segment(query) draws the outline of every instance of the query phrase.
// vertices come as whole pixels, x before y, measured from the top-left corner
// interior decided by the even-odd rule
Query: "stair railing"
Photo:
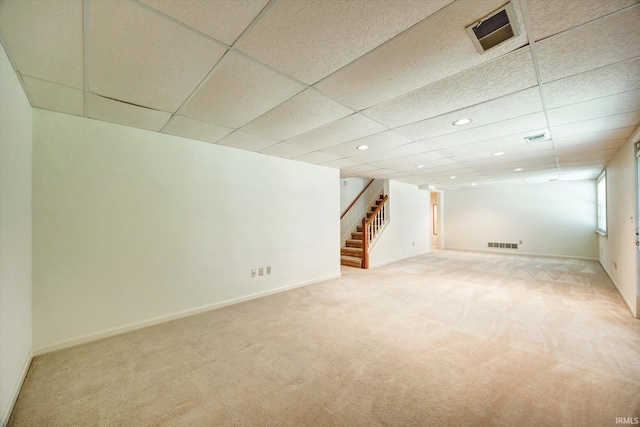
[[[351,203],[341,215],[340,218],[341,219],[344,217],[365,192],[374,181],[372,178],[369,182],[353,200]]]
[[[387,213],[386,204],[389,196],[385,195],[381,202],[373,212],[369,218],[363,218],[362,225],[363,269],[369,269],[369,248],[375,241],[379,237],[379,233],[386,224],[387,222]]]

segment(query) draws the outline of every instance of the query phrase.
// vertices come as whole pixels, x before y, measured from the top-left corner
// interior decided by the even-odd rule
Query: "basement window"
[[[601,175],[597,178],[597,232],[602,235],[607,235],[607,222],[606,213],[607,209],[606,198],[606,171],[603,171]]]

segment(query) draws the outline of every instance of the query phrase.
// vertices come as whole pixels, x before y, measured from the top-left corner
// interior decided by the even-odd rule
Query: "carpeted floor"
[[[640,320],[633,319],[597,262],[441,251],[369,271],[344,267],[341,278],[186,318],[35,358],[9,424],[15,426],[481,426],[615,426],[616,418],[640,417]]]

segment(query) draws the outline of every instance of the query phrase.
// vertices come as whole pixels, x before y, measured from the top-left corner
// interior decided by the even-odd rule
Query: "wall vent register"
[[[488,247],[491,248],[510,249],[518,249],[518,244],[516,243],[504,243],[488,242]]]
[[[480,20],[467,27],[466,30],[479,53],[482,54],[487,51],[520,34],[513,8],[511,3],[507,3],[499,9]]]

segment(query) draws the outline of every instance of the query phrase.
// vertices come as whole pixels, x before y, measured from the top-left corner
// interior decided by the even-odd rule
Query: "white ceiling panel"
[[[397,128],[397,131],[415,140],[424,139],[467,130],[492,123],[498,122],[537,112],[543,109],[539,88],[537,86],[512,94],[508,95],[470,107],[459,110]],[[453,126],[453,122],[462,118],[471,118],[473,122],[464,126]]]
[[[535,86],[537,82],[531,54],[529,48],[524,48],[517,51],[470,69],[464,72],[417,90],[394,100],[369,109],[365,111],[367,115],[391,127],[397,127],[491,100]]]
[[[464,0],[455,2],[439,12],[433,15],[400,36],[385,44],[319,83],[316,87],[348,105],[358,109],[364,109],[433,83],[500,56],[526,44],[526,35],[523,30],[521,35],[482,55],[478,54],[465,30],[466,26],[484,17],[504,4],[504,0]],[[520,28],[524,28],[520,15],[518,1],[514,1]]]
[[[597,69],[559,80],[544,85],[546,99],[548,108],[555,108],[573,104],[633,90],[640,89],[640,57],[605,67]]]
[[[638,5],[589,23],[553,37],[548,38],[537,43],[542,78],[545,83],[611,64],[640,56],[640,5]]]
[[[23,76],[23,81],[26,89],[29,94],[33,106],[36,107],[60,112],[70,114],[84,116],[84,95],[82,90],[69,87],[46,81]]]
[[[313,149],[313,151],[340,144],[387,130],[384,126],[360,114],[353,114],[324,126],[293,138],[287,141],[292,144],[301,144]]]
[[[611,140],[592,143],[588,144],[574,145],[556,145],[555,149],[556,153],[560,155],[564,155],[576,153],[582,153],[592,151],[598,151],[615,149],[618,150],[625,144],[626,140],[622,139],[618,140]]]
[[[410,139],[393,131],[389,130],[372,135],[323,149],[321,151],[341,157],[360,157],[370,153],[384,151],[399,146],[410,143]],[[370,148],[364,151],[357,150],[357,146],[366,145]]]
[[[228,45],[232,45],[266,5],[269,0],[249,0],[235,1],[225,0],[221,1],[201,0],[178,1],[172,0],[137,0],[187,25]],[[219,19],[211,19],[214,17]]]
[[[119,102],[90,93],[86,95],[87,109],[87,116],[91,118],[108,122],[144,129],[156,131],[160,131],[171,118],[171,114],[166,112],[149,109]]]
[[[221,127],[213,124],[200,121],[190,118],[178,115],[174,115],[161,132],[165,133],[192,139],[214,143],[218,141],[233,132],[233,129]]]
[[[356,0],[347,2],[343,1],[277,1],[262,18],[237,45],[239,49],[280,70],[308,84],[312,84],[340,68],[435,12],[452,0],[435,0],[426,2],[421,0],[394,0],[378,1]]]
[[[567,106],[549,110],[549,119],[551,126],[558,126],[571,123],[598,118],[617,115],[622,113],[636,111],[640,110],[640,89],[631,91],[605,97]]]
[[[353,156],[352,158],[362,162],[370,163],[374,162],[402,157],[419,155],[431,150],[418,143],[410,143],[404,145],[392,148],[387,150],[371,152],[367,150],[363,153]]]
[[[322,162],[322,166],[324,166],[341,169],[344,168],[356,166],[360,165],[360,163],[347,159],[340,159],[331,161],[323,163]]]
[[[369,165],[359,165],[357,166],[349,167],[341,169],[341,177],[356,176],[360,175],[365,177],[368,172],[375,171],[379,169]]]
[[[525,116],[515,118],[479,127],[418,141],[422,144],[433,149],[439,149],[470,144],[476,142],[492,140],[507,137],[520,142],[524,142],[523,137],[530,133],[534,134],[538,131],[546,128],[546,119],[543,112],[539,112]]]
[[[216,142],[218,144],[250,151],[259,151],[277,144],[277,141],[272,140],[244,132],[240,130],[237,130]]]
[[[507,162],[514,159],[533,158],[543,155],[542,152],[553,149],[551,141],[546,141],[532,144],[528,144],[523,141],[517,143],[509,146],[504,145],[499,141],[491,141],[481,144],[470,144],[467,146],[460,146],[447,149],[437,150],[441,154],[453,157],[453,159],[461,163],[470,162],[490,162],[494,163]],[[502,150],[505,154],[501,156],[496,156],[492,155],[498,150]]]
[[[614,129],[618,129],[630,127],[634,127],[640,123],[640,110],[634,112],[626,113],[568,124],[560,126],[554,126],[552,132],[553,138],[565,138],[578,135],[595,133]]]
[[[569,29],[599,18],[637,3],[637,0],[564,0],[560,1],[556,0],[528,0],[527,4],[531,20],[533,32],[536,40],[541,40]]]
[[[326,163],[332,161],[340,159],[336,156],[318,151],[316,151],[294,158],[293,160],[301,161],[309,163],[318,164]]]
[[[427,171],[440,168],[455,168],[460,167],[460,164],[451,158],[445,157],[443,155],[436,152],[428,152],[420,155],[403,157],[394,159],[371,163],[372,166],[384,168],[390,168],[399,171],[411,172],[413,174],[417,174],[426,169]],[[424,168],[417,168],[418,165],[422,165]]]
[[[261,153],[275,156],[290,159],[315,151],[314,149],[300,144],[293,144],[285,142],[281,142],[274,145],[264,149],[260,150]]]
[[[586,134],[563,138],[554,138],[554,145],[557,147],[579,145],[596,143],[608,141],[621,140],[625,140],[630,136],[634,129],[634,127],[628,127],[626,128],[616,129],[605,131]]]
[[[61,0],[57,1],[0,1],[0,32],[10,54],[21,74],[83,90],[83,3],[78,0]]]
[[[163,111],[175,112],[189,96],[226,51],[218,44],[156,14],[136,3],[120,1],[95,1],[90,3],[89,43],[90,45],[88,63],[89,88],[92,92],[115,99]]]
[[[311,89],[307,89],[244,126],[242,130],[279,141],[291,138],[329,123],[354,113],[352,109],[347,108]]]
[[[303,90],[304,87],[238,54],[229,51],[211,76],[191,99],[181,108],[180,113],[193,118],[227,127],[238,128],[270,110]]]

